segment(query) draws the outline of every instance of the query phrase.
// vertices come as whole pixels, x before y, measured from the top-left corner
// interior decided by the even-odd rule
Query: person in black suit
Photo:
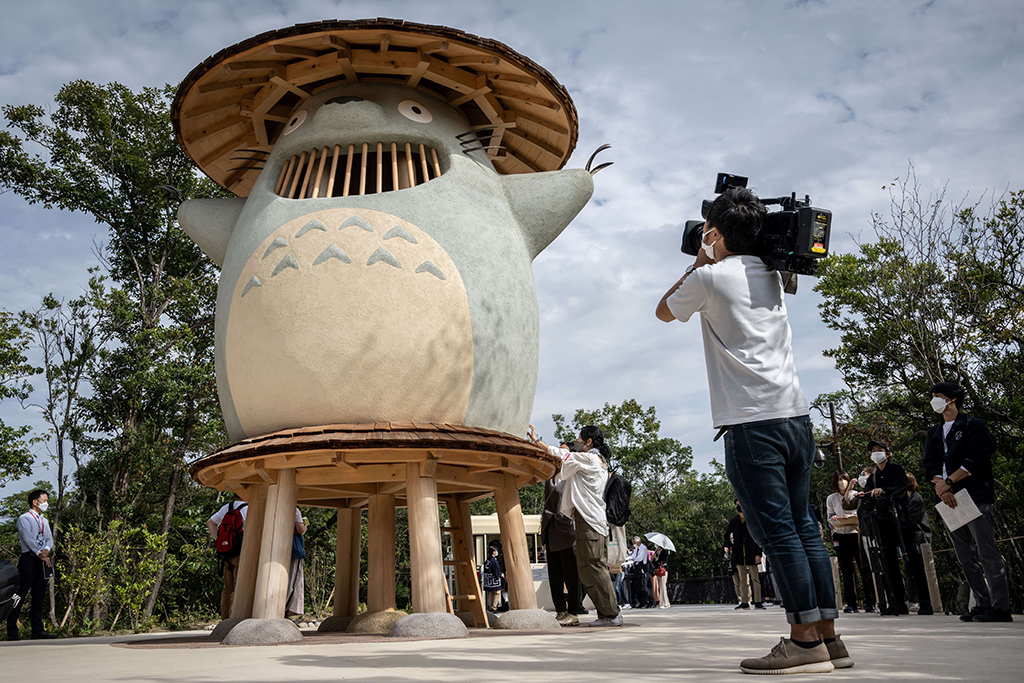
[[[934,411],[941,414],[944,422],[931,428],[927,434],[924,450],[925,478],[934,484],[936,496],[952,508],[957,506],[955,495],[962,490],[967,492],[982,514],[970,522],[950,532],[955,551],[975,598],[976,606],[970,613],[961,616],[961,621],[998,622],[1012,622],[1005,565],[998,548],[993,522],[994,484],[992,469],[992,455],[996,449],[995,441],[982,419],[961,413],[964,392],[960,386],[951,382],[941,382],[931,388],[931,405]]]
[[[873,527],[874,536],[880,548],[884,579],[879,587],[884,595],[879,596],[880,614],[893,616],[909,614],[900,562],[905,546],[901,532],[901,521],[907,518],[905,493],[908,487],[908,480],[904,468],[891,460],[892,450],[884,443],[872,440],[868,445],[870,456],[877,469],[869,476],[863,496],[870,496],[871,504],[867,506],[865,511]],[[883,597],[887,605],[882,608]]]

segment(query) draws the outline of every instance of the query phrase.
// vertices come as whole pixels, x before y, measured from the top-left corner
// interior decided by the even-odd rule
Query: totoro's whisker
[[[365,142],[321,147],[294,155],[285,162],[275,185],[274,194],[289,199],[326,198],[373,194],[415,187],[441,176],[442,170],[436,149],[420,143],[391,141],[378,143]],[[240,160],[258,164],[263,160],[244,157]],[[481,144],[482,140],[473,140],[469,144]]]
[[[463,153],[469,153],[482,150],[497,149],[505,149],[505,146],[501,145],[482,145],[480,146],[471,148],[467,148],[462,150]]]

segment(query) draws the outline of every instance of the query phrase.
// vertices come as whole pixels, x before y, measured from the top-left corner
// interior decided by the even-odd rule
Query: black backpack
[[[16,566],[6,561],[0,561],[0,621],[5,620],[9,614],[17,604],[20,599],[16,592],[20,583],[18,570]]]
[[[624,526],[630,518],[630,503],[632,488],[632,484],[616,472],[610,472],[603,496],[605,500],[607,521],[614,526]]]

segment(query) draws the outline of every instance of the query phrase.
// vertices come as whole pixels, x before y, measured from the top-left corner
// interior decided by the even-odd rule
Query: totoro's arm
[[[222,266],[230,238],[246,200],[241,198],[225,198],[223,199],[194,199],[183,202],[178,208],[178,221],[184,231],[217,266]]]
[[[504,176],[500,178],[509,205],[520,227],[531,258],[535,257],[557,237],[588,202],[594,191],[594,184],[591,173],[584,169],[569,169],[557,171]]]

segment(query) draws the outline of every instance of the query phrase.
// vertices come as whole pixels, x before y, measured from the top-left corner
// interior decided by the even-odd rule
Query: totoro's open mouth
[[[275,188],[276,195],[291,199],[342,197],[374,194],[415,187],[440,176],[443,172],[438,154],[434,148],[412,143],[364,143],[360,145],[353,144],[319,148],[293,155],[284,165]]]

